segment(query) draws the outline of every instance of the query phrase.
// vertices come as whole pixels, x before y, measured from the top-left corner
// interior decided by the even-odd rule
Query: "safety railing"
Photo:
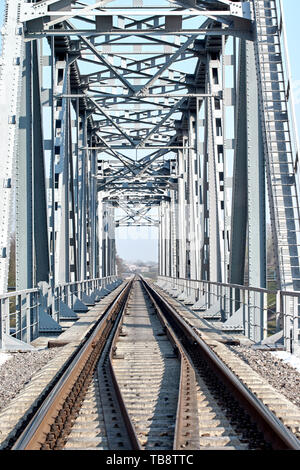
[[[54,297],[57,304],[61,301],[65,303],[69,308],[73,309],[76,299],[85,302],[86,296],[91,298],[92,302],[95,300],[93,295],[95,291],[99,291],[104,288],[108,285],[117,280],[117,276],[108,276],[110,277],[103,278],[93,279],[63,284],[58,285],[55,289],[55,293]],[[59,313],[59,306],[57,305],[54,310],[56,314]]]
[[[0,329],[0,348],[2,345],[2,341],[5,335],[11,336],[24,342],[29,343],[32,339],[38,335],[38,326],[39,322],[38,318],[38,314],[40,306],[40,289],[31,289],[15,292],[13,292],[0,296],[0,320],[1,324]]]
[[[283,343],[286,350],[292,353],[299,353],[299,318],[300,292],[294,292],[271,290],[237,285],[162,276],[159,276],[157,282],[160,287],[179,300],[188,305],[196,312],[204,312],[201,316],[207,319],[219,319],[222,323],[222,330],[240,330],[247,337],[253,341],[258,343],[278,332],[282,331]]]
[[[82,281],[57,285],[53,291],[47,283],[43,282],[36,288],[32,289],[12,292],[0,295],[0,349],[4,349],[4,344],[8,337],[15,338],[25,343],[30,343],[40,335],[40,316],[42,312],[48,315],[59,324],[60,322],[60,314],[62,303],[72,310],[77,300],[83,303],[92,305],[100,298],[99,294],[118,280],[117,276],[109,276],[104,278],[91,279]]]

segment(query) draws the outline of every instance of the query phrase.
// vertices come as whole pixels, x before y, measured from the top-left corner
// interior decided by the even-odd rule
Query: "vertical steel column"
[[[55,169],[55,106],[54,91],[56,76],[55,49],[54,37],[51,37],[50,42],[51,54],[50,58],[51,80],[51,85],[49,101],[51,112],[51,145],[50,168],[50,188],[51,194],[50,198],[51,202],[50,207],[50,216],[49,220],[50,238],[50,279],[52,291],[53,293],[54,291],[56,276],[56,264],[55,260],[56,244],[56,207],[55,200],[56,192],[55,188],[56,184]]]
[[[0,136],[1,148],[0,171],[1,178],[0,193],[1,202],[0,209],[0,294],[7,292],[7,285],[9,268],[10,250],[10,240],[12,231],[14,226],[13,213],[13,201],[15,194],[15,188],[16,168],[18,152],[18,132],[20,95],[22,86],[26,83],[26,77],[22,76],[27,58],[24,59],[24,47],[23,28],[19,21],[20,0],[7,0],[3,26],[1,31],[2,35],[2,60],[0,66]]]
[[[171,206],[170,201],[165,201],[164,207],[165,225],[165,268],[166,276],[170,276],[171,274],[171,221],[171,212],[170,214]]]
[[[91,278],[91,247],[92,249],[91,242],[91,235],[92,237],[91,228],[92,207],[92,203],[91,199],[92,197],[91,174],[91,161],[92,151],[87,149],[86,156],[86,203],[85,201],[86,207],[86,280]],[[91,137],[89,133],[87,136],[87,145],[91,147]]]
[[[236,137],[235,142],[235,147],[233,177],[232,207],[231,224],[231,241],[229,282],[233,284],[244,285],[244,277],[246,248],[247,226],[247,111],[247,103],[246,60],[246,46],[245,41],[240,41],[239,60],[237,102],[235,117],[236,127],[235,133]]]
[[[202,223],[201,230],[202,234],[201,239],[202,240],[200,248],[201,256],[201,280],[209,280],[209,195],[208,190],[209,186],[208,177],[208,165],[209,155],[207,149],[207,121],[204,117],[204,146],[203,153],[204,151],[202,166],[202,188],[203,200]],[[207,104],[205,99],[205,110],[204,112],[206,116],[207,110]]]
[[[164,275],[162,273],[162,227],[161,208],[161,202],[158,208],[158,216],[159,224],[158,243],[158,270],[159,276],[160,276]]]
[[[103,229],[103,201],[102,192],[98,192],[98,205],[97,209],[98,219],[98,230],[97,230],[99,245],[99,269],[100,277],[104,277],[104,255],[103,255],[105,247],[104,248]]]
[[[265,166],[262,136],[262,127],[259,112],[259,105],[254,48],[254,44],[250,41],[246,41],[246,64],[247,76],[246,81],[247,87],[246,91],[247,105],[247,133],[248,155],[248,231],[249,253],[249,286],[266,288],[266,247],[265,194]]]
[[[34,281],[35,285],[42,281],[49,282],[50,269],[48,231],[47,203],[46,182],[43,137],[42,112],[40,79],[39,72],[39,54],[37,41],[32,41],[32,112],[34,117],[32,121],[33,145],[33,190],[34,196],[33,200],[34,210],[34,237],[35,271]]]
[[[171,189],[170,194],[171,199],[170,204],[170,233],[171,231],[170,238],[170,258],[171,256],[170,264],[171,262],[170,273],[171,277],[175,278],[177,275],[177,247],[176,224],[176,218],[175,195],[175,191]]]
[[[223,274],[222,278],[224,283],[229,283],[230,259],[230,242],[231,214],[230,209],[232,190],[232,178],[228,177],[229,173],[231,158],[229,151],[233,154],[234,142],[235,136],[230,117],[227,120],[227,110],[233,106],[235,111],[236,102],[236,98],[235,94],[236,90],[236,66],[235,62],[236,44],[236,38],[229,39],[222,35],[222,62],[221,64],[222,76],[223,104],[220,99],[220,105],[222,109],[223,131],[224,136],[223,155],[223,221],[224,225],[223,248],[223,259],[222,264]],[[233,66],[232,81],[232,87],[227,88],[227,65]],[[230,55],[226,55],[226,44],[231,41],[233,50]],[[233,136],[233,140],[228,139],[228,132]],[[226,312],[227,306],[224,309]],[[225,303],[228,301],[224,299]]]
[[[26,43],[23,63],[22,84],[20,103],[20,109],[18,145],[19,149],[17,157],[16,188],[16,289],[21,290],[33,287],[34,280],[33,251],[33,172],[32,125],[33,121],[32,108],[32,43]]]
[[[248,156],[248,236],[249,286],[266,288],[266,235],[265,204],[265,167],[262,137],[262,128],[259,111],[259,103],[254,48],[254,43],[246,40],[246,69],[247,77],[246,82],[248,86],[246,91],[247,103],[247,134]],[[257,342],[263,340],[265,336],[264,327],[264,317],[266,314],[264,310],[264,300],[263,295],[251,293],[251,304],[256,306],[250,308],[250,338]]]
[[[40,89],[39,66],[37,41],[25,44],[25,56],[23,64],[22,86],[19,127],[19,150],[17,160],[16,199],[16,288],[19,290],[31,288],[41,281],[49,282],[49,259],[46,193],[43,139],[42,114]]]
[[[254,50],[254,44],[250,41],[241,41],[240,47],[238,100],[235,161],[233,195],[231,253],[231,264],[230,283],[244,284],[244,267],[246,248],[246,240],[247,234],[246,229],[248,221],[248,260],[249,286],[266,288],[266,264],[265,201],[265,169],[260,120],[257,81]],[[263,297],[250,293],[249,320],[249,337],[255,341],[261,341],[264,337],[264,322]]]
[[[185,266],[181,267],[184,273],[183,278],[190,278],[190,259],[191,257],[190,234],[189,230],[190,226],[190,196],[189,192],[190,188],[190,180],[189,176],[191,171],[189,159],[189,148],[188,150],[189,142],[188,129],[183,129],[183,137],[182,139],[183,147],[184,183],[184,200],[183,225],[184,246],[185,250],[184,256]],[[187,120],[187,115],[184,115],[182,119]]]
[[[114,207],[109,203],[102,200],[103,195],[100,195],[98,201],[99,234],[100,252],[100,260],[101,264],[102,276],[105,277],[113,275],[116,273],[116,255],[115,232]]]
[[[80,118],[79,99],[74,100],[75,123],[76,133],[76,142],[74,147],[75,155],[75,160],[76,162],[73,169],[74,169],[74,215],[73,219],[74,227],[74,240],[76,257],[75,261],[76,277],[76,281],[78,281],[80,276],[80,248],[79,225],[79,159],[80,133]]]
[[[160,271],[160,275],[165,276],[166,274],[166,229],[165,208],[165,202],[163,199],[160,204]]]
[[[66,98],[62,98],[56,119],[56,127],[57,143],[59,142],[55,149],[57,161],[55,171],[55,176],[57,192],[56,208],[57,206],[56,233],[57,233],[55,259],[56,257],[56,283],[64,283],[70,281],[70,238],[69,215],[69,172],[70,152],[71,150],[69,128],[71,123],[70,116],[70,101]],[[61,65],[57,69],[57,89],[62,89],[65,94],[70,93],[70,86],[68,60],[66,57],[65,66],[62,70]]]
[[[72,136],[73,134],[72,130],[73,122],[71,119],[71,109],[72,111],[71,101],[69,101],[69,114],[70,118],[69,127],[69,184],[69,228],[70,232],[69,236],[70,258],[70,281],[75,283],[78,279],[77,250],[76,222],[77,216],[77,200],[76,202],[77,194],[77,167],[74,168],[74,158],[77,165],[77,159],[76,154],[77,149],[73,142]]]
[[[204,222],[203,191],[204,191],[203,184],[203,172],[204,146],[203,137],[201,137],[201,130],[203,130],[203,120],[200,119],[201,106],[203,103],[203,101],[200,102],[199,98],[197,98],[196,103],[196,116],[195,126],[196,138],[195,142],[196,146],[196,153],[195,160],[196,168],[195,172],[196,176],[196,180],[195,182],[197,190],[196,195],[196,201],[195,228],[197,236],[196,250],[197,260],[196,268],[197,270],[197,275],[194,279],[201,279],[202,264],[203,246],[203,226]]]
[[[197,214],[199,206],[198,183],[198,167],[199,163],[198,159],[198,155],[196,151],[196,116],[194,112],[189,112],[188,119],[188,139],[189,147],[188,154],[189,176],[189,186],[188,190],[189,196],[189,227],[190,249],[190,279],[198,279],[200,275],[199,268],[200,245],[197,219],[198,220]]]
[[[108,246],[107,253],[107,275],[110,276],[115,274],[115,243],[114,210],[113,206],[111,204],[107,204],[107,248]]]
[[[79,244],[78,256],[79,260],[79,277],[81,281],[87,278],[87,197],[86,193],[87,189],[86,187],[87,181],[87,150],[84,149],[79,151],[78,174],[78,193],[79,197],[78,212],[78,222]],[[87,147],[87,124],[86,113],[80,117],[80,122],[79,145],[83,147]]]
[[[97,278],[97,233],[96,229],[97,225],[97,199],[96,176],[96,159],[97,155],[95,150],[92,150],[91,155],[91,165],[89,182],[90,188],[90,234],[91,232],[90,241],[90,274],[91,278]]]
[[[109,252],[108,233],[109,228],[108,219],[108,212],[107,205],[104,201],[103,206],[103,245],[102,243],[103,251],[103,261],[104,273],[104,277],[107,277],[109,274],[108,266]]]
[[[184,159],[184,153],[182,150],[178,150],[178,172],[180,176],[178,183],[177,217],[178,225],[178,248],[179,246],[178,255],[178,277],[184,278],[186,274],[186,237],[185,214],[186,209],[185,188],[186,172],[185,167],[186,163]]]
[[[220,146],[223,146],[223,138],[222,115],[221,110],[216,108],[217,104],[216,99],[212,97],[208,97],[206,101],[206,144],[208,163],[209,219],[209,280],[217,282],[222,282],[222,251],[223,245],[221,244],[222,232],[221,220],[220,183],[220,175],[223,169],[223,162],[221,156]],[[219,60],[213,60],[210,54],[208,54],[207,78],[206,83],[208,93],[216,92],[220,90],[220,64]]]

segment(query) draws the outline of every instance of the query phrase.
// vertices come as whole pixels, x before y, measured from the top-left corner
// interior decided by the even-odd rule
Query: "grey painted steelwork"
[[[63,330],[59,323],[66,320],[74,320],[78,319],[77,313],[84,313],[88,310],[87,306],[91,306],[104,297],[113,289],[122,283],[116,276],[110,276],[108,277],[88,280],[64,284],[58,284],[53,293],[50,285],[45,282],[40,282],[38,287],[34,289],[27,289],[0,295],[0,350],[11,351],[27,350],[34,349],[30,344],[36,337],[44,335],[48,336],[59,335]]]
[[[265,180],[267,185],[276,261],[278,289],[299,291],[299,219],[298,196],[299,185],[297,140],[292,131],[293,110],[288,73],[288,61],[284,61],[285,37],[281,1],[262,1],[198,0],[194,1],[162,0],[159,5],[150,0],[116,2],[108,1],[46,0],[37,2],[5,0],[7,7],[3,38],[3,50],[10,61],[2,61],[0,85],[5,107],[1,108],[1,138],[5,150],[2,170],[0,236],[0,282],[2,294],[6,291],[9,257],[9,240],[15,194],[17,263],[17,286],[25,290],[45,281],[50,286],[54,297],[56,285],[115,275],[115,230],[125,226],[159,226],[159,273],[163,276],[235,285],[248,283],[253,288],[266,288],[266,207]],[[252,300],[261,303],[260,311],[253,309],[246,334],[255,341],[261,341],[265,323],[263,298]],[[290,305],[293,315],[284,326],[289,332],[289,342],[295,350],[299,341],[298,308],[294,301]],[[238,290],[232,303],[229,290],[220,312],[226,322],[227,315],[239,317]],[[187,284],[180,295],[185,302],[197,301]],[[8,96],[3,96],[3,83],[9,92]],[[217,312],[218,304],[210,306]],[[17,77],[13,85],[10,76]]]
[[[15,190],[16,166],[18,151],[17,139],[18,129],[18,122],[21,103],[20,95],[21,91],[22,66],[25,53],[25,46],[22,35],[22,27],[19,17],[19,2],[10,2],[6,7],[4,23],[2,33],[2,58],[0,68],[0,100],[1,104],[0,123],[0,139],[2,149],[0,163],[1,182],[0,187],[0,290],[1,294],[7,291],[7,283],[10,253],[10,243],[11,229],[13,225],[13,195]],[[11,60],[3,60],[4,56]]]

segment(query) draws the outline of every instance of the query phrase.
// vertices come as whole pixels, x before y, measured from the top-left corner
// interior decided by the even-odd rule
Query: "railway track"
[[[161,293],[142,279],[135,278],[127,283],[107,310],[72,360],[41,406],[11,448],[18,450],[25,449],[58,450],[96,449],[101,450],[231,450],[300,449],[300,442],[290,430],[286,428],[256,396],[242,384],[199,335],[163,297]]]

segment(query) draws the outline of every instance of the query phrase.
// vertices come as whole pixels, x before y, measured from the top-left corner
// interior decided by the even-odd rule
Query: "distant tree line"
[[[16,285],[16,238],[14,232],[11,237],[10,248],[10,260],[9,267],[8,284],[8,288],[13,289]],[[267,260],[268,274],[274,273],[275,268],[275,257],[274,248],[270,226],[268,224],[267,231]],[[125,273],[128,273],[129,269],[125,261],[121,257],[117,255],[116,258],[117,269],[120,276]],[[150,266],[150,271],[149,276],[152,277],[151,273],[157,273],[157,263],[153,262],[144,262],[139,260],[134,263],[139,267]],[[245,273],[247,277],[248,271],[248,261],[246,255],[246,260]]]

